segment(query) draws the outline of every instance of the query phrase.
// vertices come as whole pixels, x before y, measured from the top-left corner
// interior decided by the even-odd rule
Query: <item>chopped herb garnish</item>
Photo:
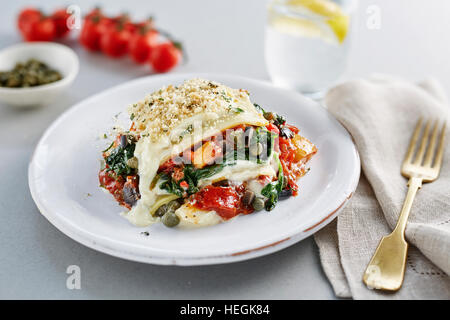
[[[227,102],[231,102],[232,100],[231,98],[227,96],[225,91],[222,91],[221,93],[221,97]]]
[[[185,135],[189,133],[189,134],[193,132],[193,128],[194,129],[192,124],[191,124],[189,125],[188,125],[184,131],[179,135],[179,140],[181,141]]]

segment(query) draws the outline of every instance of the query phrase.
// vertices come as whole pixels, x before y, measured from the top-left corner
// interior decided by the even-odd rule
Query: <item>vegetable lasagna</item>
[[[100,186],[110,192],[118,203],[127,209],[122,215],[136,226],[146,226],[161,221],[166,227],[197,227],[213,225],[233,218],[241,214],[245,215],[258,211],[274,209],[278,201],[298,194],[297,180],[307,172],[306,164],[317,151],[316,147],[307,139],[299,134],[299,129],[287,123],[284,117],[273,112],[266,111],[260,106],[251,102],[247,91],[243,89],[233,89],[219,83],[202,79],[191,79],[178,86],[170,85],[147,96],[144,100],[129,106],[128,111],[132,123],[128,131],[119,132],[116,138],[103,153],[102,167],[99,173]]]

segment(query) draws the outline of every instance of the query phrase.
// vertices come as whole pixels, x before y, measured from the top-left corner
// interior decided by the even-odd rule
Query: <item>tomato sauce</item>
[[[124,195],[123,191],[125,184],[132,188],[138,191],[138,182],[139,180],[137,175],[131,176],[127,176],[126,180],[121,176],[116,175],[113,171],[107,171],[107,167],[99,172],[99,181],[100,185],[110,192],[114,197],[117,202],[122,206],[127,207],[125,208],[131,209],[131,206],[124,201]]]
[[[299,130],[295,126],[284,124],[284,127],[286,127],[295,134],[293,138],[285,138],[281,137],[278,139],[279,147],[279,157],[283,170],[284,175],[287,179],[289,188],[292,189],[292,193],[295,197],[298,193],[298,189],[297,180],[306,173],[306,169],[305,164],[310,158],[312,154],[308,155],[305,157],[300,147],[296,144],[294,140],[299,137],[298,134]]]
[[[191,197],[191,202],[194,207],[203,210],[213,210],[225,220],[231,219],[239,214],[248,214],[253,212],[253,208],[244,206],[242,199],[245,189],[243,185],[238,186],[220,187],[210,185],[204,188]]]
[[[100,185],[109,191],[119,203],[121,205],[126,205],[123,198],[123,188],[125,183],[125,179],[121,176],[117,176],[113,171],[109,171],[105,168],[99,172],[99,181]]]

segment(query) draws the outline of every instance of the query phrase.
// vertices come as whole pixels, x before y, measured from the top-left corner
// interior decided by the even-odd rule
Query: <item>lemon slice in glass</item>
[[[329,0],[285,0],[287,1],[274,0],[273,6],[281,5],[288,6],[289,10],[299,14],[298,16],[279,13],[275,14],[272,7],[268,8],[271,15],[271,25],[280,31],[301,36],[318,37],[328,41],[337,40],[339,44],[345,40],[349,27],[349,16],[345,14],[339,5]],[[304,19],[302,16],[306,16]]]
[[[312,12],[325,18],[328,24],[333,31],[337,38],[340,43],[344,41],[348,31],[349,25],[349,16],[344,13],[340,6],[336,3],[329,0],[288,0],[286,4],[293,7],[304,7],[308,9]]]

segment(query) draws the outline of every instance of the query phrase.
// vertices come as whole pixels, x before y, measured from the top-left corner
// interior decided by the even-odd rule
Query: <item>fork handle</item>
[[[404,234],[407,222],[415,196],[417,192],[422,186],[422,178],[416,177],[411,177],[408,182],[408,192],[405,199],[398,221],[393,233],[398,232],[401,234],[402,238],[404,238]]]

